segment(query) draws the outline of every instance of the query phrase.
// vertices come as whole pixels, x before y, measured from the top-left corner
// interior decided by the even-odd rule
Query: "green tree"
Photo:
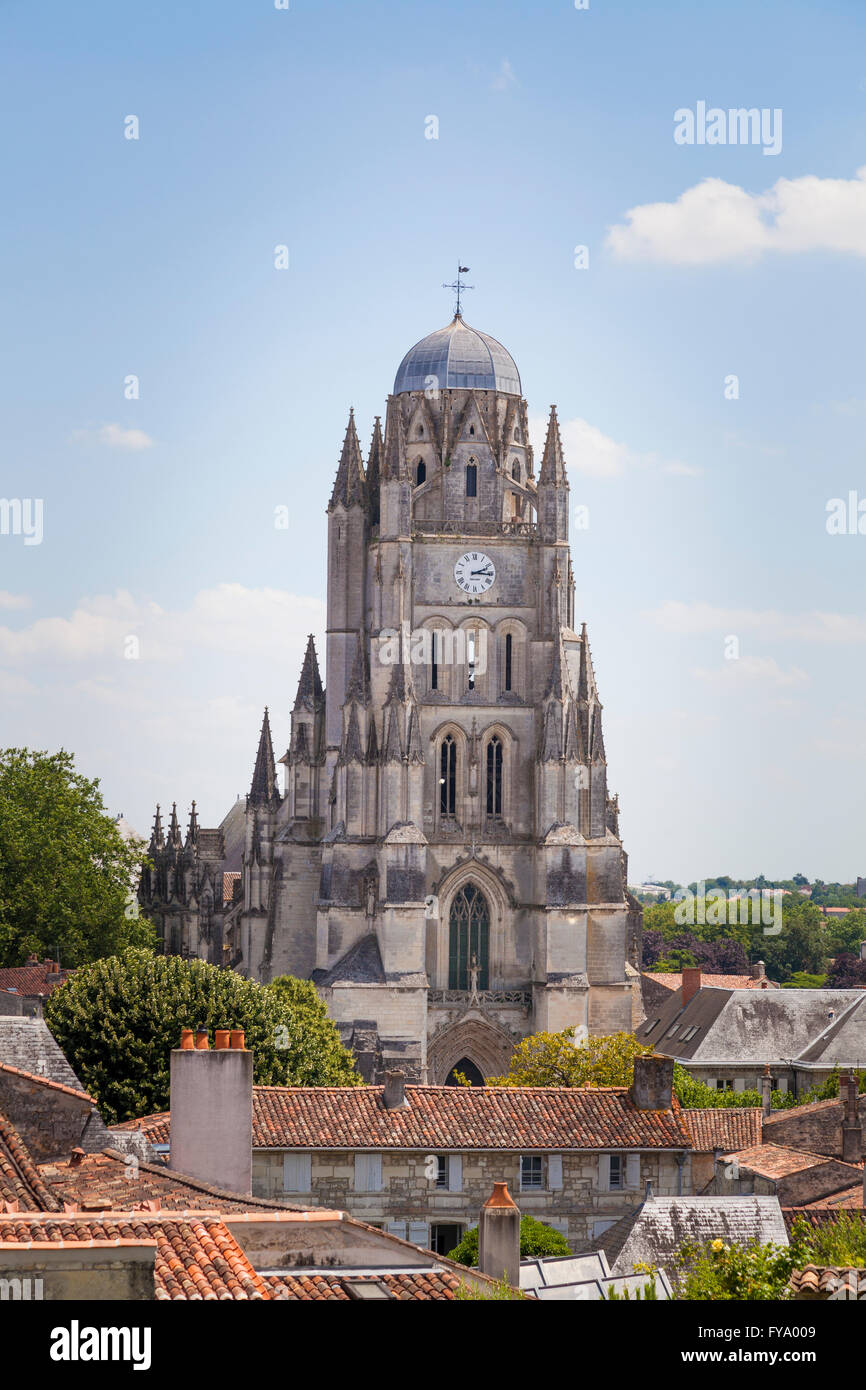
[[[32,952],[41,957],[58,954],[62,964],[69,968],[133,945],[151,946],[156,938],[151,924],[140,918],[131,891],[144,856],[143,847],[123,840],[105,809],[98,781],[86,779],[74,770],[74,757],[63,750],[53,754],[20,748],[0,749],[0,966],[21,965]]]
[[[520,1257],[536,1257],[570,1255],[571,1250],[564,1236],[553,1228],[528,1215],[523,1215],[520,1224]],[[448,1258],[469,1267],[477,1267],[479,1255],[479,1236],[478,1227],[474,1226],[466,1231],[457,1247],[449,1252]]]
[[[632,1082],[635,1056],[651,1052],[652,1048],[639,1043],[633,1034],[622,1032],[589,1038],[579,1045],[575,1045],[575,1028],[570,1028],[557,1033],[542,1032],[525,1038],[515,1047],[508,1073],[504,1076],[487,1078],[488,1086],[629,1086]]]
[[[791,1273],[795,1265],[795,1253],[791,1248],[770,1244],[727,1245],[719,1238],[705,1247],[685,1246],[681,1249],[676,1269],[677,1298],[686,1301],[784,1301],[790,1296],[788,1286]]]
[[[169,1052],[178,1046],[182,1027],[244,1028],[246,1046],[253,1051],[255,1083],[273,1085],[361,1085],[350,1054],[340,1043],[338,1034],[308,997],[305,981],[266,987],[201,961],[158,956],[137,948],[82,967],[46,1000],[45,1017],[51,1030],[84,1085],[95,1098],[106,1121],[111,1123],[169,1109]]]

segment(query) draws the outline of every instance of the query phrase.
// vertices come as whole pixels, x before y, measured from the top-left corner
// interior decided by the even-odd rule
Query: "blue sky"
[[[866,13],[859,3],[694,3],[477,4],[213,3],[4,6],[0,93],[4,180],[3,497],[44,499],[43,543],[0,534],[0,723],[3,743],[72,748],[83,771],[101,778],[108,803],[146,832],[155,800],[198,801],[204,823],[214,824],[248,784],[263,704],[270,704],[276,743],[283,749],[305,633],[323,630],[325,510],[350,404],[366,444],[406,348],[450,317],[456,259],[472,267],[465,316],[513,352],[534,417],[558,403],[574,504],[589,508],[589,529],[572,534],[579,616],[588,622],[632,879],[723,873],[851,878],[863,872],[865,535],[827,535],[826,502],[855,490],[866,500],[863,325],[866,254]],[[674,143],[674,111],[699,103],[782,110],[782,148]],[[288,532],[272,525],[278,505],[290,506]],[[274,246],[289,247],[289,269],[274,269]],[[126,116],[139,117],[139,140],[123,138]],[[739,399],[724,399],[727,375],[739,377]],[[589,247],[589,268],[575,269],[575,246]],[[128,375],[139,376],[139,399],[124,398]],[[128,636],[138,636],[140,659],[124,659]],[[724,658],[729,636],[739,638],[739,659]]]

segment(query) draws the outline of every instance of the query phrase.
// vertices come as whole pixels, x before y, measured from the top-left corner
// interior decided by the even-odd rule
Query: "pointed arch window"
[[[417,432],[417,436],[419,439],[424,437],[424,430],[423,425],[419,425]]]
[[[486,812],[488,816],[497,817],[502,816],[503,754],[502,740],[495,734],[488,742],[486,750]]]
[[[521,435],[519,427],[514,428],[513,436],[515,441],[520,442],[521,438]]]
[[[470,437],[474,437],[475,433],[474,424],[470,424],[468,433]]]
[[[489,989],[489,908],[485,897],[473,883],[468,883],[458,891],[451,905],[449,927],[449,989],[468,990],[474,986],[481,990]]]
[[[456,742],[450,733],[442,742],[440,753],[440,815],[452,817],[456,815],[456,781],[457,753]]]
[[[477,497],[477,463],[471,459],[466,468],[466,497]]]
[[[509,633],[505,636],[504,659],[504,690],[509,693],[513,688],[513,635]]]
[[[434,628],[431,634],[430,684],[430,690],[439,690],[439,664],[438,633]]]
[[[520,483],[521,479],[521,468],[518,460],[514,460],[512,467],[512,479]]]
[[[419,486],[425,482],[427,474],[426,465],[423,459],[419,458],[416,463],[416,485]]]

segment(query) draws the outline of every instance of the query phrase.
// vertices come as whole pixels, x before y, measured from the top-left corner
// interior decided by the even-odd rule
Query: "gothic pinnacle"
[[[559,427],[555,405],[551,405],[547,432],[538,484],[553,484],[568,487]]]
[[[249,805],[270,805],[279,800],[276,778],[276,773],[269,721],[269,716],[267,706],[264,713],[253,776],[248,801]]]
[[[347,507],[364,504],[366,499],[366,486],[362,456],[352,408],[350,414],[332,494],[329,505],[329,511],[339,504]]]
[[[324,693],[320,677],[313,634],[309,634],[293,710],[304,708],[313,713],[321,704],[324,698]]]

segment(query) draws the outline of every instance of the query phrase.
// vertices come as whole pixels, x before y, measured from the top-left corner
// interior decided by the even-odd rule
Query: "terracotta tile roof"
[[[831,1217],[834,1210],[858,1210],[863,1208],[863,1186],[861,1182],[841,1191],[806,1204],[800,1211],[814,1212],[816,1216],[825,1213]]]
[[[346,1290],[346,1284],[383,1284],[396,1301],[453,1301],[460,1286],[460,1277],[448,1269],[432,1269],[423,1271],[358,1275],[330,1273],[266,1276],[266,1281],[271,1287],[275,1298],[292,1301],[353,1301],[352,1294]]]
[[[258,1210],[296,1211],[305,1209],[282,1201],[266,1200],[226,1191],[189,1176],[174,1172],[163,1165],[135,1160],[117,1150],[85,1155],[74,1168],[65,1160],[39,1164],[37,1174],[47,1194],[60,1204],[56,1209],[63,1209],[64,1204],[79,1209],[93,1211],[130,1211],[148,1202],[155,1211],[206,1209],[223,1212]]]
[[[387,1110],[383,1103],[383,1087],[253,1087],[253,1148],[356,1149],[444,1149],[521,1151],[558,1149],[691,1148],[692,1139],[676,1100],[672,1111],[641,1111],[635,1107],[626,1088],[478,1088],[406,1086],[407,1108]],[[152,1143],[169,1143],[169,1115],[159,1114],[117,1128],[129,1128],[137,1122]]]
[[[80,1100],[96,1105],[94,1098],[80,1088],[76,1088],[60,1082],[55,1081],[44,1075],[28,1071],[13,1065],[0,1062],[0,1071],[22,1077],[74,1097]]]
[[[701,972],[701,987],[714,987],[730,989],[744,989],[779,988],[778,982],[769,981],[766,977],[756,979],[750,975],[730,974],[713,974]],[[682,972],[656,972],[646,971],[646,975],[652,982],[660,984],[672,991],[680,990],[682,986]]]
[[[805,1299],[812,1298],[828,1299],[834,1293],[841,1297],[846,1296],[854,1300],[866,1293],[866,1269],[849,1267],[821,1267],[809,1265],[802,1269],[793,1271],[790,1278],[789,1285],[795,1298]]]
[[[727,1152],[760,1144],[762,1131],[760,1107],[727,1107],[714,1109],[700,1109],[684,1108],[681,1112],[682,1119],[691,1137],[694,1150],[701,1152],[709,1152],[716,1149]]]
[[[755,1145],[738,1151],[732,1155],[740,1167],[770,1178],[783,1177],[812,1168],[832,1163],[837,1161],[826,1155],[814,1154],[804,1150],[793,1149],[769,1143]]]
[[[156,1243],[155,1276],[155,1296],[160,1300],[270,1300],[274,1295],[219,1217],[188,1212],[175,1218],[116,1213],[90,1219],[75,1215],[29,1217],[0,1216],[0,1264],[5,1245],[63,1244],[63,1247],[122,1242],[137,1244]]]
[[[28,1211],[53,1211],[62,1210],[63,1203],[50,1192],[43,1182],[38,1169],[20,1135],[7,1117],[0,1111],[0,1209]]]
[[[231,903],[233,900],[235,883],[239,883],[242,879],[242,875],[240,871],[224,871],[222,876],[223,880],[223,903]]]
[[[74,973],[73,971],[48,971],[52,962],[47,962],[16,967],[0,968],[0,989],[13,990],[22,995],[37,995],[45,997]]]

